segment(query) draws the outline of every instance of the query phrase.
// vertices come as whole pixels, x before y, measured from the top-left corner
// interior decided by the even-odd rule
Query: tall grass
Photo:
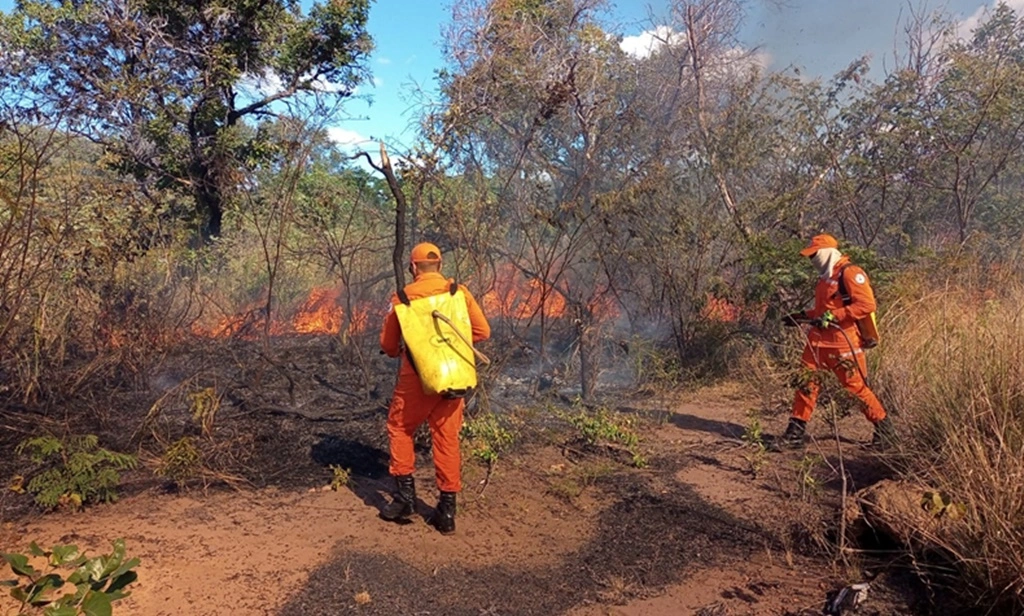
[[[948,554],[958,574],[958,588],[979,607],[992,608],[994,613],[1024,613],[1024,313],[1024,281],[1007,267],[945,264],[934,269],[908,272],[892,286],[895,292],[885,319],[876,382],[888,405],[898,413],[903,447],[892,458],[897,469],[909,479],[942,492],[963,515],[931,530],[920,529],[927,541]]]

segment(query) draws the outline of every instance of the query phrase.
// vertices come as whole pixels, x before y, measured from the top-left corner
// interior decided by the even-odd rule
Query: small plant
[[[921,501],[922,509],[937,518],[942,517],[952,520],[957,520],[963,518],[967,513],[966,508],[963,504],[954,502],[948,494],[943,493],[936,491],[928,491],[923,494]]]
[[[137,463],[136,456],[114,452],[101,448],[95,435],[68,436],[62,440],[52,436],[35,437],[22,441],[16,448],[16,453],[28,455],[35,464],[48,465],[46,469],[32,477],[25,488],[33,494],[36,503],[47,508],[63,507],[77,510],[89,502],[111,502],[117,499],[116,487],[119,483],[121,470],[134,468]]]
[[[798,475],[798,480],[800,487],[801,496],[806,499],[820,490],[820,483],[814,475],[814,470],[824,461],[821,456],[814,454],[807,454],[796,463],[796,468]]]
[[[468,421],[464,424],[462,432],[463,438],[469,443],[470,453],[473,457],[490,466],[498,460],[499,454],[513,445],[517,437],[517,426],[513,416],[499,416],[493,413],[483,413]]]
[[[682,367],[679,362],[677,353],[659,347],[651,341],[641,336],[634,336],[628,341],[621,345],[627,352],[634,371],[636,382],[640,384],[642,390],[658,386],[673,386],[679,384],[682,379]]]
[[[343,488],[349,487],[352,483],[351,471],[340,466],[331,464],[329,468],[332,472],[332,477],[330,485],[331,490],[338,491]]]
[[[45,616],[109,616],[112,612],[112,604],[128,595],[125,589],[138,578],[134,569],[140,562],[138,558],[126,559],[124,539],[116,539],[110,554],[89,558],[74,545],[57,545],[48,550],[43,550],[34,542],[29,545],[29,554],[0,552],[0,556],[16,576],[15,580],[0,580],[0,586],[9,587],[11,596],[20,603],[17,616],[41,613]],[[32,557],[45,560],[46,570],[38,570],[29,562]],[[66,578],[61,575],[64,571],[70,571]]]
[[[217,393],[214,387],[206,387],[189,395],[190,403],[190,411],[193,418],[199,425],[204,436],[210,436],[212,432],[214,421],[217,413],[220,407],[220,397]]]
[[[575,428],[579,431],[584,440],[590,445],[605,445],[610,444],[622,446],[631,457],[631,463],[634,467],[643,468],[649,463],[640,450],[640,438],[636,428],[636,419],[601,407],[593,412],[589,412],[585,409],[581,409],[577,413],[566,415],[565,419]]]
[[[752,409],[747,412],[748,421],[741,439],[749,446],[750,452],[744,456],[750,466],[753,476],[757,478],[762,468],[768,464],[767,447],[764,440],[763,429],[760,420],[760,414],[756,409]]]
[[[185,436],[180,439],[167,448],[160,460],[159,466],[156,470],[156,474],[167,479],[173,480],[179,488],[184,488],[188,482],[196,478],[201,470],[202,456],[191,437]]]
[[[548,493],[569,503],[581,495],[584,487],[573,477],[561,477],[550,482],[547,489]]]

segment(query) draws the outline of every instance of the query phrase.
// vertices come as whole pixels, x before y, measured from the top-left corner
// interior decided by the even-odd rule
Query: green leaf
[[[29,544],[29,551],[32,555],[41,557],[43,556],[47,556],[47,553],[39,547],[37,543],[34,541]]]
[[[17,580],[0,580],[0,587],[15,587],[19,584]]]
[[[96,579],[102,579],[114,572],[121,564],[125,555],[125,543],[123,539],[119,538],[113,542],[113,552],[108,556],[101,574]]]
[[[930,491],[924,493],[921,502],[922,508],[930,514],[938,516],[945,505],[939,493]]]
[[[73,561],[79,557],[79,551],[77,545],[68,545],[64,546],[53,546],[50,561],[53,566],[65,565]]]
[[[43,597],[46,593],[64,586],[64,580],[57,574],[49,574],[38,580],[29,587],[28,602],[33,605],[44,605],[50,603],[51,599]]]
[[[39,572],[28,564],[28,557],[22,554],[12,553],[0,553],[0,555],[10,566],[14,572],[18,575],[34,578],[38,576]]]
[[[129,571],[116,576],[115,576],[105,592],[113,596],[112,598],[117,599],[121,598],[127,594],[120,592],[120,591],[138,579],[138,574],[133,571]]]
[[[99,579],[104,568],[104,561],[103,557],[95,557],[85,562],[69,576],[68,581],[74,584],[91,583]]]
[[[43,611],[44,616],[77,616],[78,612],[77,608],[70,606],[57,606],[53,607],[49,607]]]
[[[121,564],[121,566],[111,573],[109,577],[112,578],[117,578],[123,574],[138,566],[141,562],[139,558],[133,558]]]
[[[83,613],[87,616],[112,616],[112,605],[111,600],[105,593],[94,591],[87,594],[81,606]]]

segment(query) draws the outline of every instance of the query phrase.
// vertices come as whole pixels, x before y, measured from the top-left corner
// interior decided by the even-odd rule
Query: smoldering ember
[[[393,0],[0,2],[0,615],[420,614],[465,616],[1024,615],[1024,91],[1024,6],[1020,1],[954,0],[942,4],[655,0],[648,6],[592,0],[458,0],[449,6]]]

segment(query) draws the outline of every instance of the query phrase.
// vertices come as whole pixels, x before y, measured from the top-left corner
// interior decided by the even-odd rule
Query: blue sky
[[[965,30],[976,22],[982,10],[994,6],[995,0],[747,0],[748,11],[741,34],[743,46],[759,49],[773,70],[798,65],[807,76],[832,76],[860,55],[871,54],[875,73],[880,75],[884,66],[891,66],[894,47],[901,32],[899,26],[901,15],[906,18],[910,6],[942,9],[964,23]],[[353,100],[346,106],[348,116],[332,128],[332,135],[348,149],[359,148],[375,153],[377,140],[384,140],[396,154],[412,144],[415,134],[411,126],[417,115],[417,88],[429,95],[435,94],[433,79],[435,71],[443,65],[441,49],[442,30],[451,17],[449,0],[375,0],[371,7],[368,29],[377,44],[370,61],[374,81],[359,90],[373,101]],[[636,37],[664,22],[657,17],[665,15],[670,0],[613,0],[610,7],[611,29],[627,37]],[[0,0],[0,10],[10,11],[15,0]],[[1024,12],[1024,0],[1007,0],[1012,7]]]

